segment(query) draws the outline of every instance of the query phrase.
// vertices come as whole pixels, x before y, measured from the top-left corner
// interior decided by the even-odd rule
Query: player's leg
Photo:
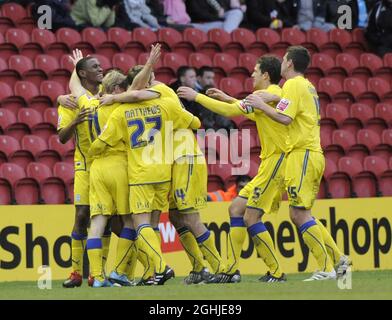
[[[263,215],[263,210],[256,208],[250,208],[248,207],[245,213],[244,220],[255,246],[257,252],[267,266],[269,270],[265,276],[259,279],[263,282],[282,282],[286,281],[286,278],[282,271],[282,269],[278,259],[272,238],[270,234],[261,220]]]
[[[275,154],[263,160],[256,176],[249,184],[252,188],[248,195],[247,207],[244,218],[245,224],[255,246],[256,251],[268,267],[268,273],[259,280],[263,282],[283,282],[287,280],[284,275],[276,253],[272,238],[261,219],[264,214],[277,214],[284,189],[285,154]]]
[[[307,150],[303,152],[294,152],[288,155],[285,175],[290,207],[290,217],[293,222],[299,229],[305,243],[316,260],[319,267],[320,272],[315,273],[309,280],[315,280],[334,279],[336,275],[332,262],[327,252],[322,233],[316,222],[312,217],[311,213],[311,209],[316,198],[324,168],[324,156],[320,153]]]
[[[239,274],[239,270],[240,258],[242,250],[247,234],[247,230],[243,218],[245,213],[247,200],[247,185],[240,191],[240,195],[233,200],[229,208],[230,224],[230,231],[228,237],[228,246],[227,251],[228,261],[227,274]]]
[[[72,268],[72,272],[69,278],[63,283],[63,287],[68,288],[72,288],[81,285],[82,281],[83,265],[83,259],[87,236],[87,229],[90,217],[89,198],[89,173],[86,171],[76,171],[75,174],[74,194],[75,204],[75,217],[74,224],[71,236],[71,246]]]
[[[169,209],[169,218],[171,222],[175,228],[179,236],[180,241],[187,255],[192,266],[192,269],[189,275],[184,279],[184,283],[187,284],[200,283],[205,278],[207,278],[208,270],[201,251],[196,240],[196,238],[192,233],[185,225],[182,220],[183,220],[177,209]]]
[[[86,246],[87,232],[87,228],[89,223],[89,219],[90,215],[89,206],[85,205],[79,205],[75,207],[75,220],[74,225],[71,236],[71,246],[72,266],[72,270],[71,274],[68,279],[63,282],[63,287],[68,288],[79,287],[82,283],[83,265],[83,261],[84,251]]]
[[[226,270],[224,263],[219,253],[216,248],[214,234],[210,232],[207,228],[201,221],[199,213],[196,211],[192,210],[189,212],[181,212],[183,221],[185,226],[189,229],[196,238],[198,244],[205,258],[211,267],[213,273],[216,274],[220,273],[224,273]]]
[[[108,222],[109,216],[107,215],[98,214],[91,217],[91,224],[88,237],[86,246],[90,264],[90,272],[91,276],[94,280],[92,287],[101,287],[112,286],[106,279],[104,272],[103,263],[103,252],[102,237],[104,233],[105,228]]]
[[[128,273],[129,263],[132,259],[136,260],[137,255],[136,238],[136,232],[133,227],[132,215],[128,214],[124,214],[126,215],[121,215],[124,225],[119,237],[117,244],[116,257],[114,268],[109,277],[109,279],[112,283],[116,283],[124,286],[128,286],[132,285],[131,281],[128,278]]]
[[[152,226],[155,233],[160,246],[161,246],[161,236],[159,228],[159,226],[161,211],[159,210],[153,210],[151,214],[151,226]]]

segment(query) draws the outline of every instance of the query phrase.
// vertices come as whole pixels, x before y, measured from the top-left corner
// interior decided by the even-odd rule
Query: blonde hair
[[[116,86],[124,87],[124,84],[127,78],[124,74],[117,70],[110,70],[105,76],[102,81],[103,88],[103,92],[111,94],[115,90]]]

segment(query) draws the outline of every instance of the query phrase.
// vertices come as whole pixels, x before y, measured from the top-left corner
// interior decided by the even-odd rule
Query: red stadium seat
[[[1,15],[10,19],[15,24],[20,21],[27,16],[27,13],[25,9],[20,4],[14,3],[10,2],[12,3],[6,3],[2,4],[1,11]]]
[[[334,68],[328,70],[327,75],[335,78],[340,80],[340,81],[344,80],[345,77],[350,76],[353,70],[359,66],[359,63],[355,57],[349,54],[345,53],[339,53],[341,54],[337,54],[335,61],[336,64]]]
[[[54,165],[53,172],[54,176],[59,178],[63,180],[66,184],[72,180],[74,179],[74,166],[68,163],[63,162],[59,162]]]
[[[381,144],[381,139],[379,135],[375,132],[371,130],[363,129],[362,129],[358,131],[357,136],[357,143],[366,146],[369,151],[370,151],[374,150],[377,145]]]
[[[258,42],[264,43],[267,47],[268,48],[270,48],[277,43],[280,42],[280,37],[279,33],[274,30],[267,28],[261,28],[256,31],[256,38]]]
[[[318,89],[319,93],[324,93],[331,97],[335,96],[338,93],[343,91],[341,83],[337,80],[333,78],[321,78],[318,84]]]
[[[116,27],[112,27],[107,31],[107,35],[108,41],[115,43],[120,49],[124,47],[128,42],[132,41],[132,32],[125,29]]]
[[[7,180],[12,185],[10,186],[14,186],[17,181],[26,177],[25,171],[19,166],[15,164],[11,163],[5,163],[0,166],[1,176],[3,178]]]
[[[151,45],[157,42],[158,41],[156,33],[155,33],[151,30],[147,28],[135,28],[132,32],[133,38],[133,42],[137,42],[141,43],[144,47],[145,49],[149,51]]]
[[[295,28],[285,28],[282,30],[281,37],[281,41],[289,43],[291,45],[299,45],[306,42],[306,34],[299,29]]]
[[[326,108],[326,118],[328,118],[334,120],[336,124],[340,127],[345,120],[350,117],[348,109],[344,106],[338,104],[332,103],[333,104],[328,104]]]
[[[368,105],[359,103],[356,103],[350,106],[350,117],[358,119],[362,124],[363,125],[365,125],[370,119],[374,117],[374,113],[372,108]]]
[[[232,174],[232,164],[228,163],[226,164],[220,163],[216,163],[218,164],[212,164],[208,166],[208,172],[209,176],[210,176],[214,175],[219,177],[223,180],[222,181],[226,182]]]
[[[384,130],[382,134],[382,143],[388,145],[392,145],[392,129],[386,129],[388,130]]]
[[[312,28],[306,32],[306,43],[314,45],[318,51],[320,50],[322,46],[328,42],[328,34],[320,29],[316,28]]]
[[[34,67],[33,62],[29,58],[22,55],[14,55],[9,58],[8,63],[9,69],[18,72],[18,74],[22,76],[22,75],[28,71],[33,69]]]
[[[16,122],[4,129],[4,133],[7,135],[12,137],[18,140],[19,142],[22,138],[22,137],[30,133],[31,132],[27,124],[19,122]],[[22,107],[21,111],[23,109]]]
[[[94,47],[94,48],[98,48],[101,44],[108,40],[105,32],[98,28],[91,27],[87,27],[82,30],[81,35],[81,40],[88,43]]]
[[[41,138],[37,136],[31,135],[27,135],[22,138],[21,145],[22,149],[30,152],[35,156],[36,156],[41,152],[47,150],[48,148],[46,141]]]
[[[221,90],[225,92],[229,95],[233,97],[237,97],[236,96],[243,91],[243,87],[241,82],[238,80],[234,78],[224,78],[220,80],[220,82],[219,86]]]
[[[343,157],[339,160],[338,164],[338,168],[340,172],[344,172],[345,173],[352,178],[357,175],[364,170],[360,161],[354,158],[350,157]]]
[[[329,56],[325,54],[321,53],[316,53],[312,55],[311,60],[311,68],[317,68],[321,70],[324,74],[330,69],[333,69],[331,68],[335,67],[335,61]]]
[[[16,182],[14,189],[15,191],[15,199],[17,204],[26,205],[38,204],[40,201],[40,193],[38,183],[33,179],[29,178],[25,178]]]
[[[35,69],[41,70],[43,72],[49,77],[55,71],[59,69],[60,69],[60,65],[57,59],[49,55],[43,54],[39,55],[37,55],[34,62]]]
[[[352,43],[352,37],[350,33],[346,30],[337,28],[330,31],[329,32],[329,42],[337,44],[343,50],[351,41]]]
[[[23,108],[19,110],[18,115],[18,121],[27,125],[30,129],[32,128],[43,121],[43,119],[40,113],[33,109],[29,108]]]
[[[187,62],[185,58],[182,56],[178,54],[174,53],[168,53],[164,55],[163,62],[163,66],[169,68],[175,73],[176,73],[179,67],[183,66],[187,66]]]
[[[65,186],[61,179],[60,179],[54,177],[50,178],[49,178],[42,182],[40,187],[42,199],[45,204],[64,204],[66,201],[66,195]]]
[[[146,64],[147,61],[149,57],[150,53],[148,52],[144,52],[139,55],[137,60],[137,64],[142,65]],[[163,67],[162,58],[162,56],[157,62],[154,67],[155,69],[159,69],[159,68]]]
[[[22,98],[26,103],[30,102],[33,98],[39,96],[39,92],[37,88],[33,83],[26,81],[17,81],[15,84],[14,88],[14,92],[15,96],[18,96]]]
[[[352,95],[355,99],[360,96],[366,92],[367,92],[366,84],[364,83],[360,80],[356,78],[346,78],[345,80],[344,78],[343,87],[345,92],[347,92]]]
[[[117,53],[113,56],[112,61],[112,63],[113,67],[118,68],[121,70],[125,73],[127,73],[130,68],[136,65],[136,61],[135,60],[131,55],[123,53]]]
[[[56,38],[55,34],[52,31],[45,29],[34,28],[31,34],[31,41],[40,45],[42,49],[46,51],[49,47],[51,45],[55,43],[56,42]]]
[[[209,30],[207,34],[208,38],[208,41],[216,44],[219,46],[222,51],[231,40],[231,38],[230,34],[222,29],[220,29],[216,28],[218,29],[213,29]]]
[[[57,127],[58,117],[58,115],[57,108],[49,108],[45,110],[44,115],[44,121],[45,123],[49,123],[55,128]]]
[[[48,81],[43,81],[40,86],[40,94],[41,96],[49,98],[53,104],[56,104],[58,96],[61,95],[65,94],[65,90],[64,89],[59,83],[55,81],[47,80]]]
[[[172,28],[166,27],[158,29],[157,34],[158,42],[163,43],[167,48],[168,51],[183,40],[182,35],[180,32]]]
[[[52,172],[50,168],[42,163],[32,162],[33,163],[29,163],[26,169],[27,177],[35,179],[37,182],[41,183],[46,179],[50,177],[52,177]]]
[[[243,28],[237,28],[231,32],[231,41],[225,46],[223,51],[231,55],[236,58],[238,58],[240,54],[249,50],[247,50],[252,44],[256,45],[256,37],[253,32],[247,29]],[[256,50],[256,46],[252,49]],[[264,50],[260,51],[263,52]]]
[[[392,106],[391,104],[387,104],[379,103],[381,104],[377,104],[375,110],[375,117],[382,119],[387,123],[391,125],[392,123]]]
[[[4,161],[1,162],[7,162],[9,157],[15,152],[20,149],[20,145],[18,141],[14,138],[10,136],[4,135],[0,135],[0,156]]]
[[[64,44],[71,50],[79,43],[82,41],[81,35],[75,30],[68,28],[61,28],[56,31],[56,38],[58,43],[60,43]]]
[[[7,205],[12,204],[13,200],[12,188],[8,181],[5,179],[1,177],[0,178],[0,205]]]
[[[380,98],[384,97],[387,93],[391,91],[391,87],[389,83],[386,81],[382,79],[378,78],[369,78],[367,83],[369,91],[373,92]]]
[[[183,40],[193,45],[196,49],[202,44],[208,42],[208,38],[207,34],[203,31],[195,28],[188,28],[183,31]]]
[[[221,70],[227,75],[231,69],[232,69],[237,66],[237,61],[232,56],[225,53],[218,53],[214,56],[213,61],[213,65],[215,69]]]
[[[50,151],[51,150],[54,150],[64,158],[68,155],[73,155],[74,150],[74,146],[72,141],[71,140],[66,143],[67,144],[62,144],[59,140],[59,139],[58,135],[53,135],[49,138],[48,142]]]
[[[324,177],[327,179],[337,172],[338,170],[337,166],[334,161],[330,160],[331,159],[326,159],[325,166]]]
[[[376,177],[380,176],[385,172],[389,170],[387,162],[383,159],[375,156],[369,156],[364,159],[364,170],[367,171],[372,172]]]
[[[372,76],[370,75],[375,74],[375,71],[382,68],[383,66],[383,62],[381,58],[374,54],[370,53],[362,53],[360,57],[359,63],[359,67],[356,68],[353,73],[353,76],[356,76],[357,74],[366,73],[366,74]]]
[[[9,110],[1,108],[0,109],[0,131],[3,132],[11,125],[15,123],[17,121],[15,116],[14,113]]]
[[[238,66],[241,67],[245,68],[248,72],[250,74],[252,74],[258,58],[254,54],[248,53],[241,53],[239,56],[238,62]]]
[[[342,130],[336,130],[333,132],[332,139],[332,143],[335,145],[340,146],[343,150],[347,151],[350,147],[356,144],[356,140],[354,135],[348,131]]]
[[[212,61],[210,57],[202,53],[197,52],[195,53],[191,53],[188,58],[188,61],[189,65],[193,67],[198,69],[202,67],[203,66],[212,66]]]

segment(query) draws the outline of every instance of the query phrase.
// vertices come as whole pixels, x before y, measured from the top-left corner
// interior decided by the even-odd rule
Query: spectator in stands
[[[236,180],[236,183],[232,186],[226,191],[221,190],[217,190],[213,192],[209,192],[207,198],[208,201],[232,201],[246,185],[246,184],[252,180],[251,177],[247,176],[248,175],[244,175],[242,176],[238,176]]]
[[[194,110],[195,114],[198,114],[199,119],[201,120],[202,124],[205,129],[213,129],[215,130],[224,129],[230,133],[230,129],[234,129],[235,127],[234,123],[231,120],[202,107],[198,104],[194,104],[196,108],[197,106],[197,110]],[[215,81],[214,83],[215,74],[213,68],[206,66],[202,66],[197,72],[197,80],[195,88],[196,91],[204,94],[209,89],[215,87]]]
[[[283,22],[281,18],[279,13],[277,4],[275,0],[246,0],[247,9],[246,14],[249,27],[253,29],[264,28],[278,29],[283,27]]]
[[[359,27],[360,28],[366,28],[368,19],[368,14],[371,8],[371,3],[374,1],[364,0],[327,0],[327,8],[326,21],[337,25],[339,19],[342,13],[338,13],[338,8],[343,5],[349,6],[351,8],[352,16],[352,29]]]
[[[202,30],[206,32],[214,28],[220,28],[230,33],[240,25],[244,17],[244,13],[246,10],[246,6],[241,4],[239,0],[186,0],[186,7],[192,21],[194,27]]]
[[[327,32],[337,27],[334,24],[326,22],[326,13],[327,5],[326,0],[277,0],[277,4],[280,16],[284,27],[296,27],[306,31],[312,28],[318,28]]]
[[[366,37],[372,50],[381,56],[389,52],[392,52],[392,0],[383,0],[376,3],[369,15],[368,27],[367,28],[365,34]]]
[[[167,17],[168,20],[167,20],[169,24],[179,24],[186,25],[190,24],[191,20],[186,10],[186,6],[185,5],[184,0],[163,0],[164,12]]]
[[[46,5],[51,8],[52,18],[52,29],[55,31],[60,28],[65,27],[72,28],[76,28],[75,22],[71,16],[71,4],[69,0],[38,0],[34,2],[32,8],[32,15],[35,21],[38,21],[42,13],[38,13],[39,6]]]
[[[131,23],[138,25],[140,27],[150,28],[154,31],[160,28],[160,26],[156,17],[152,15],[150,8],[146,4],[146,0],[124,0],[124,6],[129,19]]]
[[[105,29],[114,26],[116,17],[116,8],[121,0],[77,0],[74,4],[71,10],[71,17],[75,22],[77,26],[85,26],[100,27]]]

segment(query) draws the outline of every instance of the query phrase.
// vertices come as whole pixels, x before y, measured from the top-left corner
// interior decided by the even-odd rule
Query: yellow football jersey
[[[180,105],[173,104],[173,98],[161,97],[156,99],[130,104],[123,104],[116,109],[111,115],[99,138],[110,146],[114,146],[121,140],[125,143],[128,156],[128,173],[130,185],[134,185],[158,183],[166,182],[171,180],[171,167],[173,159],[171,152],[166,152],[166,141],[170,140],[174,129],[188,128],[193,120],[193,115],[183,109]]]
[[[121,104],[116,102],[115,104],[109,105],[99,106],[95,111],[93,115],[92,122],[92,128],[93,136],[94,140],[100,135],[102,130],[105,126],[111,115]],[[99,157],[107,157],[111,155],[126,155],[126,148],[124,142],[120,141],[116,146],[106,148],[104,153]]]
[[[75,132],[75,145],[76,145],[74,157],[75,167],[75,171],[84,171],[89,170],[91,164],[91,160],[88,156],[88,151],[93,140],[94,140],[93,127],[93,117],[89,117],[88,121],[85,121],[77,126]],[[68,126],[76,117],[82,108],[91,108],[95,110],[99,104],[99,100],[95,99],[91,94],[87,93],[81,96],[78,100],[78,110],[71,110],[64,107],[60,105],[58,109],[58,131]]]
[[[319,99],[316,90],[311,82],[310,82],[302,76],[298,76],[288,80],[284,85],[282,98],[276,107],[277,111],[293,119],[292,123],[288,126],[289,132],[287,143],[289,151],[296,149],[307,149],[318,152],[322,152],[320,141],[320,108]]]
[[[191,129],[184,129],[182,130],[178,130],[174,132],[173,141],[173,153],[174,161],[184,156],[202,156],[203,154],[198,144],[196,137]],[[164,84],[160,83],[150,88],[150,90],[157,92],[163,97],[168,97],[173,99],[173,104],[177,104],[183,108],[183,106],[176,93],[171,88]]]

